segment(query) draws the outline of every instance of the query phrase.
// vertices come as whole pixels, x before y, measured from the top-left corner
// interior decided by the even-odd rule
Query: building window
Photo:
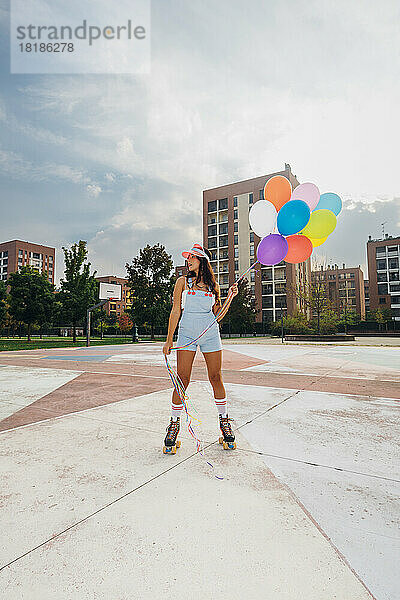
[[[254,243],[251,243],[250,246],[250,256],[253,257],[254,255]]]
[[[284,295],[282,296],[276,296],[275,299],[275,304],[276,308],[282,308],[286,307],[286,296]]]
[[[217,202],[216,200],[214,201],[209,201],[208,204],[208,212],[213,212],[217,210]]]
[[[388,247],[388,251],[389,253],[398,252],[398,246],[390,246],[392,247]]]
[[[259,199],[264,199],[263,190],[264,189],[260,189],[259,192]]]
[[[216,225],[212,225],[208,227],[208,235],[209,237],[216,236],[217,234],[217,227]]]
[[[376,247],[376,256],[381,255],[385,255],[386,253],[386,247],[384,246],[380,247]]]
[[[262,281],[272,281],[273,278],[272,273],[272,268],[268,268],[266,269],[262,269]]]
[[[250,280],[251,282],[255,282],[255,272],[253,269],[250,273]]]
[[[399,267],[399,259],[397,258],[389,258],[388,263],[389,270],[390,269],[398,269]]]
[[[234,219],[238,219],[238,210],[236,209],[234,209]]]
[[[381,272],[377,273],[377,280],[378,282],[382,282],[387,281],[387,273],[385,272]]]
[[[19,249],[19,256],[21,256],[22,258],[23,254],[23,250]]]
[[[222,223],[224,224],[219,224],[219,234],[222,235],[227,235],[228,233],[228,224],[226,223]]]
[[[234,268],[237,272],[239,269],[239,263],[236,259],[234,262]]]
[[[238,222],[235,222],[234,225],[234,232],[238,232]]]
[[[217,246],[217,238],[210,238],[208,242],[208,247],[209,249],[216,248]]]
[[[218,206],[219,210],[224,210],[228,208],[228,199],[226,198],[222,199],[219,199],[218,202]]]
[[[263,284],[262,289],[262,294],[265,295],[269,295],[273,294],[273,287],[272,283],[268,284]]]
[[[239,250],[236,246],[236,248],[234,248],[234,258],[238,258],[239,256]]]
[[[234,245],[237,245],[238,243],[238,236],[236,233],[234,236]]]
[[[236,196],[233,198],[233,206],[236,207],[238,206],[238,200]]]
[[[399,281],[399,271],[393,271],[389,273],[389,281]]]
[[[220,247],[228,246],[228,236],[226,235],[220,237]]]
[[[262,308],[272,308],[273,306],[273,297],[271,296],[263,296],[262,299]]]
[[[253,193],[249,193],[249,204],[253,204]]]

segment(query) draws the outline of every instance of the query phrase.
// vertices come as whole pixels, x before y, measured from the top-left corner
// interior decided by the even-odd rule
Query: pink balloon
[[[315,184],[311,183],[303,183],[296,187],[293,191],[290,200],[301,200],[305,202],[309,207],[311,211],[315,209],[319,201],[320,197],[320,193],[318,188]]]

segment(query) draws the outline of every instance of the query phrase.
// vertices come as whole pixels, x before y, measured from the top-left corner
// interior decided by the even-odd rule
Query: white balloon
[[[266,236],[273,232],[276,224],[277,214],[275,207],[271,202],[264,200],[259,200],[254,203],[249,213],[249,221],[251,229],[261,238]]]

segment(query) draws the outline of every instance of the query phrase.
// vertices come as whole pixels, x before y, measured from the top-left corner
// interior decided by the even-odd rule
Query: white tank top
[[[181,297],[181,309],[184,309],[185,304],[187,295],[189,290],[186,288],[186,284],[187,280],[185,277],[185,288],[182,292]],[[213,293],[213,300],[212,305],[216,304],[215,303],[215,296]],[[190,289],[193,285],[193,278],[190,279],[191,282]]]

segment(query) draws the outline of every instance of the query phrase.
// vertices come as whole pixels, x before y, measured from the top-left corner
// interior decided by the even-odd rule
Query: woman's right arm
[[[169,318],[167,339],[163,347],[163,354],[170,354],[173,343],[173,336],[181,315],[181,298],[184,285],[185,277],[182,276],[178,278],[175,284],[173,295],[173,304]]]

